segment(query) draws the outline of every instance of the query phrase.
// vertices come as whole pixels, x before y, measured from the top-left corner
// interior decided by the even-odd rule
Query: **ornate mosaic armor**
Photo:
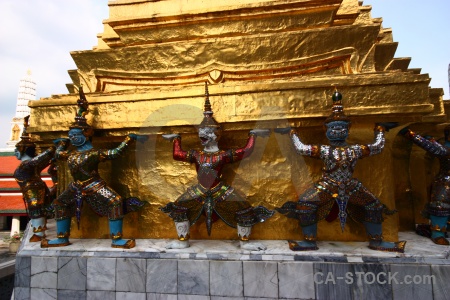
[[[378,126],[375,130],[375,139],[374,143],[366,145],[337,146],[321,145],[307,145],[302,143],[295,131],[291,131],[291,138],[297,153],[319,159],[323,161],[322,179],[317,182],[300,196],[298,202],[287,202],[278,211],[298,220],[303,227],[314,224],[325,218],[330,221],[338,216],[343,231],[348,214],[356,221],[361,222],[381,223],[384,206],[358,179],[352,177],[357,161],[362,158],[380,153],[384,146],[384,129]]]
[[[28,212],[29,218],[34,219],[44,217],[50,218],[53,217],[53,211],[51,205],[54,198],[54,194],[52,194],[46,184],[41,178],[41,172],[52,163],[51,162],[56,149],[53,147],[48,149],[39,155],[31,159],[23,161],[15,171],[13,175],[20,187]]]
[[[252,153],[255,142],[255,136],[250,134],[246,146],[238,149],[220,150],[214,153],[210,153],[203,151],[192,150],[186,151],[182,150],[180,137],[175,138],[173,142],[173,156],[175,160],[194,163],[197,171],[198,184],[190,187],[174,202],[168,204],[161,209],[177,222],[189,221],[190,225],[194,224],[203,213],[206,217],[206,223],[209,235],[210,234],[213,221],[218,218],[222,220],[229,226],[235,228],[239,225],[245,227],[249,227],[263,221],[273,215],[273,212],[262,206],[253,207],[229,185],[222,181],[222,169],[225,164],[241,160],[247,157]]]
[[[316,241],[317,235],[317,223],[324,219],[332,221],[339,217],[341,230],[344,231],[345,226],[348,216],[363,224],[369,237],[369,248],[375,250],[397,252],[404,252],[406,241],[394,242],[383,241],[382,230],[383,213],[392,214],[396,211],[391,211],[353,176],[354,169],[358,160],[381,152],[385,144],[384,132],[397,126],[397,123],[380,123],[375,126],[375,140],[372,144],[364,145],[348,145],[346,141],[348,137],[351,121],[345,114],[342,102],[342,96],[336,89],[332,97],[333,103],[331,115],[325,121],[326,135],[331,145],[307,145],[300,140],[295,131],[288,128],[274,129],[277,133],[286,134],[290,131],[290,136],[297,153],[323,160],[322,178],[300,196],[297,202],[289,201],[276,210],[288,217],[299,220],[302,229],[304,240],[299,242],[291,240],[287,242],[292,251],[306,251],[318,249]]]
[[[427,204],[424,212],[427,217],[431,215],[442,217],[450,217],[450,147],[445,146],[433,139],[429,140],[410,130],[407,135],[414,143],[422,148],[432,155],[438,158],[440,163],[440,167],[438,175],[435,178],[432,187],[430,200]]]
[[[222,180],[222,168],[226,164],[241,160],[251,155],[255,145],[256,136],[268,136],[270,131],[266,129],[254,129],[250,131],[246,146],[238,149],[220,150],[218,146],[218,141],[222,131],[220,125],[214,118],[209,99],[208,85],[205,81],[205,90],[204,117],[199,127],[199,140],[204,147],[203,151],[192,150],[184,151],[181,146],[181,137],[177,134],[164,134],[163,138],[173,141],[173,159],[195,164],[197,175],[198,183],[188,188],[177,200],[166,205],[160,209],[166,213],[174,220],[177,231],[179,242],[168,243],[165,248],[184,248],[189,247],[189,228],[204,214],[206,218],[207,235],[211,234],[212,225],[215,220],[220,219],[229,226],[237,229],[241,247],[248,250],[258,250],[267,249],[264,245],[257,243],[249,243],[249,238],[252,226],[267,219],[275,213],[262,206],[252,207],[248,201]]]
[[[79,226],[82,205],[85,200],[93,210],[100,216],[108,216],[109,222],[110,236],[112,240],[111,247],[116,248],[129,249],[135,247],[135,239],[122,239],[123,218],[126,213],[140,209],[145,203],[136,198],[130,198],[123,200],[121,196],[108,186],[98,173],[98,164],[103,161],[117,158],[127,147],[132,140],[146,141],[147,137],[134,134],[129,134],[117,148],[111,149],[94,149],[91,140],[95,130],[88,124],[85,116],[89,111],[89,105],[81,86],[79,92],[80,97],[77,101],[78,110],[75,116],[75,121],[70,127],[68,134],[68,139],[58,139],[53,142],[58,144],[55,155],[56,159],[66,160],[73,180],[66,189],[54,202],[57,233],[57,238],[52,240],[41,240],[41,248],[69,246],[69,241],[72,215],[76,217]],[[69,141],[77,150],[68,152]]]
[[[101,216],[107,216],[111,220],[122,219],[127,212],[134,211],[140,208],[143,204],[138,198],[130,198],[123,200],[121,196],[108,186],[104,180],[98,175],[98,164],[104,161],[114,159],[121,155],[132,140],[127,136],[124,141],[117,147],[113,149],[92,149],[80,152],[78,151],[67,151],[67,142],[64,141],[59,144],[55,155],[57,159],[67,160],[69,169],[74,181],[70,183],[68,187],[54,202],[55,212],[55,218],[59,220],[71,217],[76,215],[79,222],[82,204],[85,200],[95,212]]]

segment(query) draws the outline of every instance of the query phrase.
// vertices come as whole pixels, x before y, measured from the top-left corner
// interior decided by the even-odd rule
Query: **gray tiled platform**
[[[269,249],[262,251],[245,251],[240,249],[238,241],[204,240],[192,240],[190,249],[168,250],[163,247],[169,240],[137,240],[137,247],[127,250],[110,248],[110,240],[71,240],[72,245],[60,248],[42,249],[35,243],[24,243],[18,253],[16,263],[15,299],[131,299],[135,300],[164,299],[170,300],[175,299],[321,299],[409,299],[446,299],[450,294],[450,270],[449,247],[439,246],[411,232],[402,232],[399,237],[408,241],[405,254],[379,252],[368,249],[366,242],[319,242],[319,251],[293,252],[288,249],[287,242],[282,240],[262,241]],[[47,235],[54,236],[54,227],[50,223]]]

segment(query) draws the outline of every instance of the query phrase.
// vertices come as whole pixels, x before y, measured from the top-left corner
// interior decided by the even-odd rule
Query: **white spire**
[[[19,86],[19,90],[17,98],[16,112],[13,118],[11,123],[11,127],[10,140],[6,142],[7,148],[12,149],[14,148],[16,143],[20,141],[20,137],[22,133],[24,120],[24,116],[30,115],[30,109],[28,106],[28,102],[31,100],[36,100],[36,84],[31,76],[31,70],[27,70],[27,75],[23,77],[20,81]]]
[[[31,76],[31,70],[27,70],[27,75],[20,80],[18,96],[17,97],[17,101],[15,118],[23,118],[30,114],[30,109],[28,106],[28,102],[31,100],[36,100],[36,84]]]

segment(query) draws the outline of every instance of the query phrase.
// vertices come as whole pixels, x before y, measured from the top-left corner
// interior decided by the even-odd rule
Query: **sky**
[[[49,97],[53,94],[68,94],[66,83],[72,83],[67,71],[77,68],[69,52],[79,50],[89,50],[97,44],[97,34],[103,32],[103,26],[102,21],[108,18],[108,0],[0,0],[0,148],[6,147],[6,142],[10,137],[11,121],[15,114],[20,80],[31,70],[32,76],[36,83],[36,89],[37,99]]]
[[[31,70],[33,78],[37,85],[37,99],[49,97],[53,94],[68,94],[65,84],[71,82],[67,71],[77,68],[70,55],[70,51],[89,50],[97,44],[96,34],[103,32],[102,21],[108,18],[108,0],[0,0],[0,148],[5,147],[10,135],[11,119],[14,117],[20,80]],[[444,88],[444,99],[449,99],[448,68],[450,61],[450,36],[447,32],[450,27],[450,0],[365,0],[363,5],[372,5],[372,18],[383,18],[382,27],[392,28],[394,41],[399,43],[395,57],[412,57],[409,68],[420,68],[432,78],[430,86],[434,88]]]

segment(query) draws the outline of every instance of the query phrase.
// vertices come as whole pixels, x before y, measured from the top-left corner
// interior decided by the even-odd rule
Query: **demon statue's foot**
[[[167,249],[182,249],[190,247],[189,241],[187,240],[182,241],[178,240],[174,240],[176,241],[169,242],[165,247]]]
[[[406,241],[392,242],[388,242],[380,240],[371,240],[369,243],[369,248],[373,250],[389,252],[397,252],[404,253],[404,249],[406,244]]]
[[[114,248],[130,249],[136,246],[136,243],[134,239],[123,239],[122,236],[123,219],[111,220],[110,218],[109,222],[110,234],[112,240],[111,247]]]
[[[404,249],[406,244],[406,241],[393,242],[389,242],[383,241],[382,234],[382,224],[378,223],[364,222],[364,225],[368,234],[369,240],[369,248],[373,250],[391,252],[397,252],[404,253]]]
[[[319,249],[315,241],[301,241],[297,242],[292,240],[288,240],[289,248],[293,251],[310,251],[317,250]]]
[[[182,249],[190,247],[189,240],[190,235],[189,233],[190,225],[189,221],[183,221],[181,222],[175,222],[175,226],[177,231],[178,239],[170,242],[164,247],[167,249]]]
[[[45,237],[45,235],[42,235],[34,234],[30,237],[29,242],[38,242],[42,241]]]
[[[256,251],[265,250],[268,248],[265,246],[261,243],[253,242],[249,242],[248,238],[250,237],[252,227],[250,226],[245,226],[239,225],[237,226],[238,232],[238,236],[240,240],[240,248],[245,250]]]
[[[318,248],[316,243],[317,235],[317,223],[309,225],[305,226],[302,226],[302,232],[305,240],[299,241],[288,240],[289,248],[293,251],[311,251],[320,249]]]
[[[244,241],[240,241],[240,248],[246,250],[255,251],[266,250],[267,248],[266,246],[261,243],[255,242]]]
[[[58,220],[56,221],[57,233],[57,239],[49,240],[45,239],[42,239],[41,244],[41,248],[57,247],[61,247],[65,246],[70,245],[69,239],[70,233],[70,224],[71,220],[72,219],[68,218],[66,219]]]
[[[433,243],[440,245],[447,246],[450,244],[448,240],[445,237],[445,231],[441,230],[435,230],[436,228],[437,227],[433,228],[432,226],[431,234],[430,238]],[[445,229],[446,231],[446,228]]]
[[[444,237],[443,236],[439,236],[434,238],[432,236],[431,239],[435,244],[446,246],[450,245],[449,241]]]
[[[31,219],[31,223],[33,232],[33,235],[30,237],[29,242],[38,242],[42,241],[45,237],[46,223],[46,219],[45,217],[41,217],[39,218]]]
[[[41,248],[58,247],[62,247],[70,245],[72,243],[70,243],[68,238],[59,238],[51,240],[48,240],[44,238],[41,242]]]
[[[113,239],[111,245],[112,248],[116,248],[129,249],[134,248],[136,245],[136,243],[134,239],[128,239],[130,240],[122,239]]]
[[[430,215],[430,222],[431,220],[430,228],[431,234],[430,238],[435,244],[447,246],[450,244],[448,240],[446,238],[448,217],[444,216],[444,217],[440,216]]]

